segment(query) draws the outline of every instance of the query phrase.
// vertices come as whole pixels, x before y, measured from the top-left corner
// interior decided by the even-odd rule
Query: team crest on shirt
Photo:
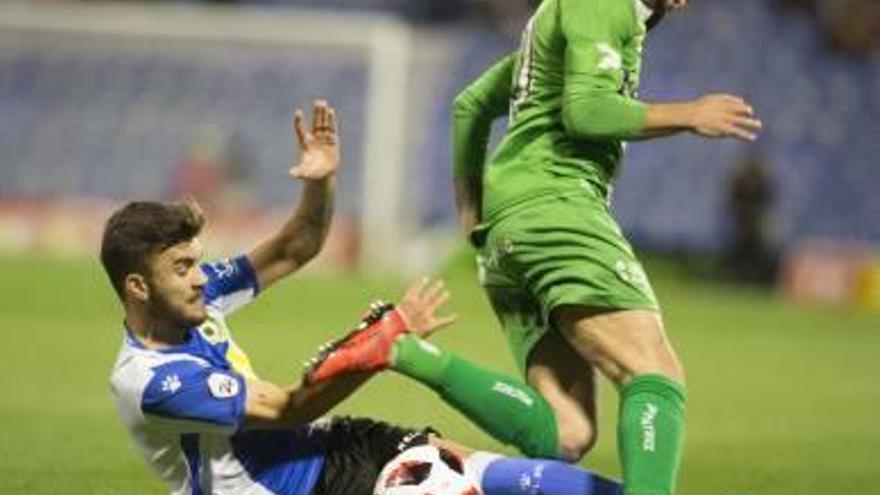
[[[240,391],[240,382],[232,376],[221,373],[212,373],[208,378],[208,387],[213,397],[221,399],[234,397],[238,395]]]
[[[198,331],[207,341],[213,345],[216,345],[227,340],[228,340],[228,329],[222,319],[215,319],[210,316],[201,324],[197,327]]]

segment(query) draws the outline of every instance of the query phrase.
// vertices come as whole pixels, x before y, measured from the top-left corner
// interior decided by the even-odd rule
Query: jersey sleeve
[[[209,367],[193,361],[175,361],[153,368],[154,373],[144,390],[141,402],[141,410],[149,423],[180,433],[221,433],[230,434],[236,431],[244,420],[245,412],[246,386],[243,377],[230,371]]]
[[[562,30],[566,41],[565,58],[565,75],[563,99],[563,122],[567,132],[577,138],[622,140],[635,138],[644,127],[646,115],[645,105],[627,95],[628,77],[623,65],[623,50],[632,34],[633,13],[625,1],[581,0],[560,0]]]
[[[483,169],[492,123],[497,118],[502,117],[508,110],[515,57],[512,53],[495,64],[472,83],[455,98],[453,106],[452,142],[453,150],[453,170],[455,178],[465,178],[478,175]]]
[[[207,277],[208,281],[203,291],[205,303],[228,315],[249,302],[255,298],[259,291],[259,284],[255,271],[246,255],[241,255],[236,257],[201,265],[201,268]]]

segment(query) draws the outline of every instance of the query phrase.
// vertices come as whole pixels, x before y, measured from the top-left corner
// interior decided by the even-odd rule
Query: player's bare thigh
[[[561,306],[553,311],[553,320],[560,332],[581,357],[593,364],[606,376],[618,385],[625,383],[635,376],[646,374],[660,374],[684,384],[684,371],[666,334],[661,316],[658,312],[649,310],[634,310],[600,311],[579,306]]]
[[[555,331],[546,331],[531,351],[527,361],[526,380],[545,398],[553,410],[558,428],[559,454],[561,459],[569,461],[577,461],[595,445],[597,437],[597,416],[595,375],[594,368],[579,356],[575,350]]]

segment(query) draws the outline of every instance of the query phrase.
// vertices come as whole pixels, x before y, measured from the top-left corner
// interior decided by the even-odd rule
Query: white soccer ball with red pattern
[[[429,445],[425,445],[407,449],[385,465],[379,476],[374,489],[374,495],[483,495],[475,481],[468,475],[459,457],[452,452]]]

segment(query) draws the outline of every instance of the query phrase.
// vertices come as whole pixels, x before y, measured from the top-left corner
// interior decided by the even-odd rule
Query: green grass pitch
[[[665,264],[648,268],[665,307],[668,329],[689,371],[688,431],[679,492],[683,495],[821,495],[880,494],[880,321],[879,315],[795,307],[781,302],[770,292],[728,288],[687,279]],[[116,419],[107,384],[109,371],[121,338],[121,315],[98,264],[35,258],[0,258],[0,366],[0,494],[162,494],[167,490],[146,467]],[[321,342],[341,333],[359,318],[366,304],[375,297],[395,298],[403,287],[399,280],[304,274],[286,281],[231,319],[237,338],[263,376],[282,383],[299,379],[299,365]],[[431,424],[447,435],[476,447],[509,451],[482,434],[428,391],[389,373],[378,377],[340,407],[338,412],[373,416],[411,425]],[[466,263],[458,262],[445,271],[455,296],[451,309],[461,316],[460,323],[436,336],[438,343],[488,365],[512,372],[514,368],[502,337]],[[613,476],[618,473],[614,442],[615,394],[604,386],[599,446],[583,463]]]

